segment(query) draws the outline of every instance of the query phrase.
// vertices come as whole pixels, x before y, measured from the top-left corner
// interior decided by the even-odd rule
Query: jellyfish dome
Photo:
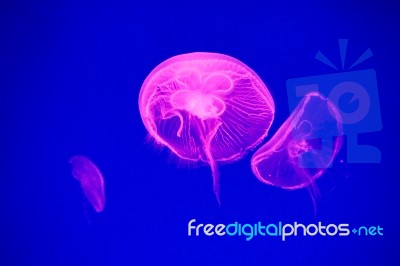
[[[232,57],[222,54],[201,52],[177,55],[161,63],[148,75],[143,84],[139,96],[139,107],[142,120],[150,136],[154,138],[156,142],[168,147],[172,153],[182,159],[197,162],[204,162],[211,166],[214,182],[214,191],[218,200],[219,194],[219,179],[217,163],[227,163],[240,159],[249,150],[253,148],[265,138],[273,121],[275,108],[273,99],[266,86],[254,71],[240,61]]]
[[[267,143],[266,143],[255,152],[251,160],[252,171],[258,179],[264,183],[286,189],[297,189],[305,187],[311,184],[324,173],[333,161],[341,147],[343,131],[342,126],[342,119],[336,106],[327,98],[317,92],[309,92],[301,101],[289,117]]]
[[[77,155],[72,157],[69,161],[72,166],[72,174],[80,183],[84,194],[91,204],[96,211],[100,213],[104,210],[105,203],[104,180],[103,176],[98,167],[88,158],[81,155]]]

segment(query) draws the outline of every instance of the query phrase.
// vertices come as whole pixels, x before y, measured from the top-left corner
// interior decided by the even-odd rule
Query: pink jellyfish
[[[139,107],[142,120],[151,137],[158,143],[167,147],[181,159],[207,163],[211,166],[213,181],[214,192],[219,202],[219,176],[216,162],[227,163],[240,159],[248,150],[253,148],[266,137],[274,117],[274,101],[266,86],[254,71],[237,59],[223,54],[199,52],[175,56],[161,63],[146,78],[142,86],[139,97]]]
[[[296,189],[306,187],[323,174],[330,165],[341,147],[342,123],[338,110],[332,102],[317,92],[311,92],[305,96],[290,116],[269,141],[255,152],[251,160],[252,171],[259,180],[267,184],[277,186],[286,189]]]
[[[105,202],[104,183],[103,176],[95,164],[91,160],[84,156],[78,155],[72,157],[69,161],[72,166],[72,174],[80,183],[84,194],[91,204],[96,211],[97,212],[102,212],[104,208]]]

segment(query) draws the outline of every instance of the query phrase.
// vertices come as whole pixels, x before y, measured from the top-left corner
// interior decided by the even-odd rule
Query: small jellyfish
[[[96,212],[102,212],[104,208],[105,202],[104,181],[102,173],[100,172],[98,168],[91,160],[84,156],[76,155],[69,160],[69,162],[72,166],[72,175],[80,182],[83,192],[85,196],[89,201]]]
[[[139,107],[142,120],[149,134],[156,142],[169,148],[172,153],[184,160],[208,163],[211,167],[213,179],[214,192],[219,202],[219,177],[217,163],[227,163],[240,159],[249,150],[253,148],[265,138],[273,121],[275,108],[273,99],[264,83],[253,70],[238,60],[226,55],[214,53],[198,52],[175,56],[161,63],[148,75],[143,84],[139,96]]]
[[[305,96],[290,116],[269,141],[255,152],[251,160],[252,171],[259,180],[267,184],[280,187],[286,189],[297,189],[305,187],[313,183],[316,179],[322,175],[331,164],[341,146],[343,133],[341,119],[337,107],[329,100],[317,92],[311,92]]]

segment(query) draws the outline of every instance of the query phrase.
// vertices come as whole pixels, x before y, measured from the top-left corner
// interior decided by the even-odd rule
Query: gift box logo
[[[343,127],[343,132],[346,137],[347,147],[347,163],[380,163],[381,159],[381,153],[379,149],[373,145],[361,144],[358,143],[358,134],[380,131],[382,129],[382,125],[376,74],[375,69],[358,70],[354,71],[353,68],[369,58],[373,55],[371,50],[367,49],[349,68],[345,69],[345,63],[348,39],[339,39],[339,48],[341,60],[341,71],[322,53],[319,50],[314,58],[338,71],[338,73],[298,78],[288,79],[286,85],[290,112],[292,112],[305,94],[312,91],[317,91],[324,95],[336,105],[342,117]],[[331,139],[336,136],[324,136]]]

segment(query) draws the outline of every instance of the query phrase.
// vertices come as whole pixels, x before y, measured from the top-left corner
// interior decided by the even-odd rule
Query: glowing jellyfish
[[[342,125],[341,118],[337,109],[332,102],[317,92],[311,92],[305,96],[290,116],[268,142],[256,151],[252,158],[251,163],[253,172],[259,180],[265,183],[287,189],[296,189],[308,186],[315,180],[322,175],[331,164],[341,146]]]
[[[219,201],[219,176],[216,162],[228,163],[239,159],[250,149],[256,146],[267,134],[274,117],[274,101],[266,86],[253,70],[235,58],[225,55],[213,53],[198,52],[175,56],[161,63],[148,75],[142,86],[139,97],[139,107],[142,120],[149,134],[159,143],[167,147],[181,159],[208,163],[211,167],[213,178],[214,192]]]
[[[72,166],[72,174],[80,183],[85,196],[89,201],[93,207],[97,212],[102,212],[104,208],[105,202],[104,181],[103,176],[95,164],[91,160],[84,156],[79,155],[72,157],[69,161]]]

